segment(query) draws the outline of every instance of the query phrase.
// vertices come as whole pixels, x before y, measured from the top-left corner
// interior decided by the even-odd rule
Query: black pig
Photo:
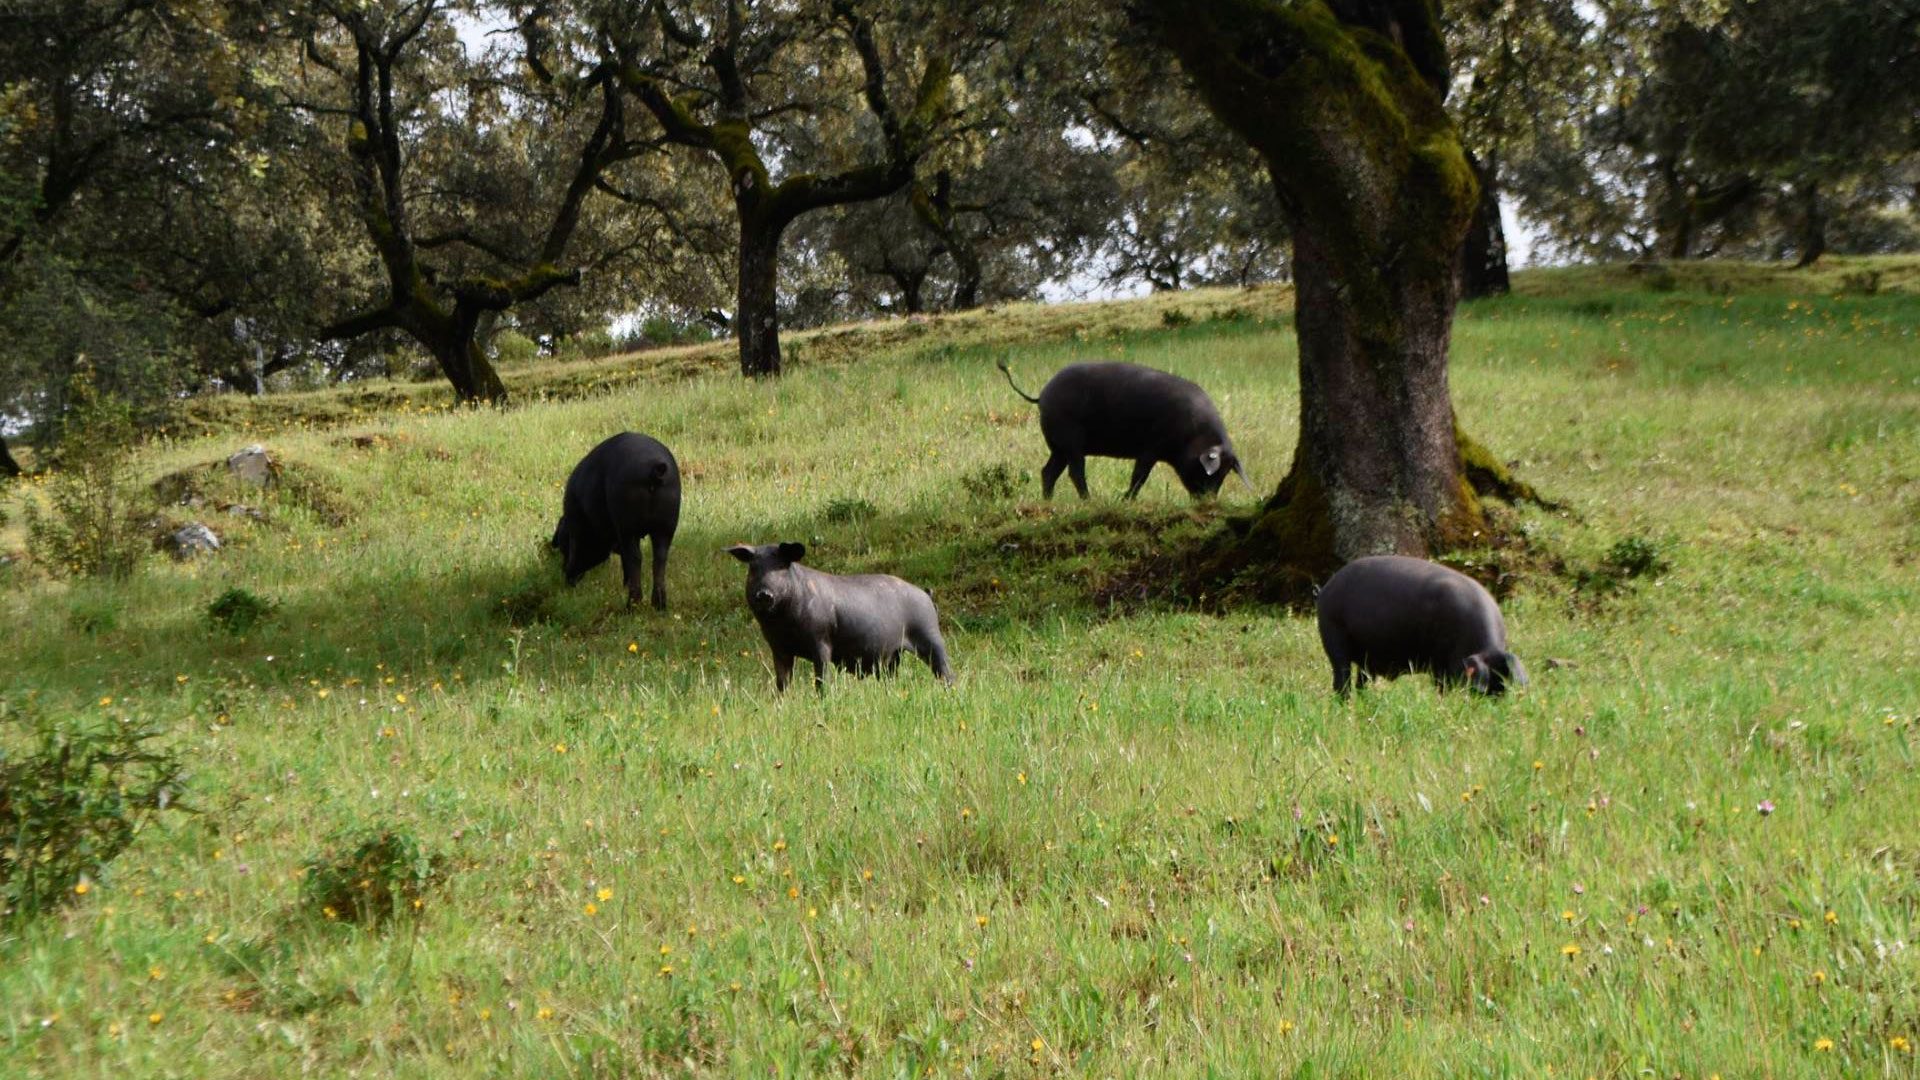
[[[645,435],[629,432],[609,437],[588,453],[574,468],[564,489],[563,513],[549,544],[563,554],[566,583],[570,586],[617,551],[630,607],[641,599],[640,539],[648,537],[652,556],[652,604],[657,610],[666,608],[665,570],[670,546],[677,527],[681,496],[680,476],[675,459],[666,446]]]
[[[813,662],[816,686],[821,686],[829,663],[858,674],[896,670],[901,652],[912,651],[927,662],[935,675],[949,684],[954,680],[933,602],[924,590],[891,575],[838,576],[798,564],[806,550],[799,542],[774,545],[735,545],[725,550],[749,567],[746,591],[748,603],[774,655],[777,690],[785,691],[796,657]]]
[[[1410,670],[1428,671],[1441,684],[1463,680],[1480,693],[1501,695],[1509,685],[1527,686],[1527,675],[1518,657],[1508,652],[1505,625],[1495,600],[1477,581],[1445,566],[1404,556],[1372,556],[1354,560],[1335,573],[1319,591],[1317,602],[1318,624],[1323,646],[1333,667],[1334,690],[1344,696],[1349,689],[1352,668],[1358,667],[1362,686],[1369,677],[1393,678]]]
[[[1066,470],[1082,499],[1088,497],[1084,462],[1087,455],[1135,459],[1135,466],[1126,498],[1136,497],[1157,462],[1171,464],[1186,490],[1195,497],[1217,493],[1229,469],[1251,487],[1216,408],[1202,388],[1187,379],[1146,367],[1120,362],[1076,363],[1059,370],[1035,398],[1017,387],[1006,363],[997,364],[1016,393],[1039,406],[1041,428],[1051,454],[1042,471],[1043,497],[1050,498],[1061,471]]]

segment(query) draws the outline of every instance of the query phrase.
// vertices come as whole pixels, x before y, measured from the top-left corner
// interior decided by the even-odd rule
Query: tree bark
[[[1480,188],[1480,195],[1469,229],[1464,252],[1462,274],[1462,299],[1475,299],[1509,294],[1511,288],[1503,224],[1500,213],[1497,157],[1491,153],[1483,160],[1468,152],[1467,161],[1473,169]]]
[[[927,275],[927,270],[904,270],[896,269],[890,275],[900,293],[902,310],[909,315],[921,314],[924,310],[924,286]]]
[[[1657,224],[1660,248],[1665,257],[1678,260],[1688,259],[1692,255],[1694,224],[1693,199],[1677,169],[1670,161],[1663,160],[1655,164],[1661,178],[1662,191]]]
[[[4,436],[0,436],[0,475],[13,477],[21,475],[23,471],[16,461],[11,455]]]
[[[778,251],[782,228],[756,221],[742,213],[735,323],[742,374],[751,378],[778,376],[781,372],[781,352],[778,333],[777,282]]]
[[[1795,265],[1796,269],[1811,267],[1823,255],[1827,247],[1826,232],[1826,219],[1820,199],[1818,180],[1805,185],[1802,192],[1803,214],[1799,257]]]
[[[956,276],[950,307],[956,311],[970,310],[979,306],[979,294],[983,273],[980,259],[970,246],[962,244],[953,247],[950,253],[955,262]]]
[[[1265,160],[1293,229],[1301,425],[1291,470],[1258,516],[1204,551],[1195,568],[1202,583],[1236,579],[1268,595],[1297,597],[1348,559],[1381,552],[1423,556],[1484,534],[1487,526],[1457,438],[1447,378],[1448,351],[1463,243],[1479,196],[1474,176],[1442,98],[1448,75],[1438,22],[1429,3],[1386,5],[1359,0],[1294,7],[1266,0],[1152,0],[1153,24],[1193,78],[1212,112],[1252,144]]]

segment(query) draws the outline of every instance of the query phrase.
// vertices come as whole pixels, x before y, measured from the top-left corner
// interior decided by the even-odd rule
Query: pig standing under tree
[[[640,539],[649,538],[652,556],[652,604],[657,610],[666,608],[665,567],[679,517],[681,488],[677,462],[665,445],[645,435],[629,432],[609,437],[588,453],[576,466],[568,479],[563,498],[563,514],[549,544],[563,554],[565,579],[569,586],[618,552],[630,607],[639,603],[641,596]]]
[[[1126,498],[1135,498],[1159,461],[1172,465],[1185,489],[1196,497],[1217,493],[1230,469],[1252,488],[1227,435],[1219,413],[1203,389],[1189,380],[1158,370],[1121,362],[1075,363],[1059,370],[1035,398],[1020,390],[1004,360],[997,365],[1018,395],[1039,406],[1041,428],[1051,454],[1042,471],[1043,497],[1050,499],[1060,472],[1067,471],[1081,498],[1089,497],[1084,473],[1086,456],[1130,458],[1136,462]]]
[[[1508,652],[1505,623],[1494,599],[1478,582],[1448,567],[1420,559],[1401,556],[1369,556],[1352,561],[1334,574],[1320,590],[1317,600],[1318,625],[1324,649],[1332,665],[1334,690],[1345,697],[1357,667],[1361,686],[1370,677],[1392,678],[1412,670],[1429,672],[1440,684],[1464,681],[1477,692],[1499,696],[1511,685],[1527,686],[1528,678],[1519,658]]]
[[[835,575],[798,564],[805,554],[805,545],[790,542],[773,545],[735,545],[724,550],[748,566],[746,600],[773,653],[777,690],[785,691],[796,658],[808,659],[814,666],[816,687],[823,687],[828,664],[859,674],[895,671],[902,653],[910,650],[925,660],[938,678],[951,685],[953,676],[933,601],[925,591],[893,575]]]

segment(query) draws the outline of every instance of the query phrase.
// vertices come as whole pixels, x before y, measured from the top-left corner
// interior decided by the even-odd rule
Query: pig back
[[[1490,595],[1473,579],[1436,563],[1400,556],[1377,556],[1356,560],[1337,572],[1321,591],[1317,606],[1322,637],[1331,650],[1337,647],[1376,670],[1443,667],[1489,647],[1505,648],[1504,624]]]
[[[1208,396],[1196,383],[1165,372],[1121,362],[1071,364],[1057,373],[1039,393],[1042,429],[1051,444],[1071,452],[1100,456],[1130,457],[1153,456],[1169,459],[1186,449],[1195,438],[1204,435],[1214,442],[1225,442],[1224,427]]]

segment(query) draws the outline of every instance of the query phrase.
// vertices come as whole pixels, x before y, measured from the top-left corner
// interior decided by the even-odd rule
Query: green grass
[[[3,692],[17,706],[159,720],[191,763],[194,813],[166,815],[65,915],[0,936],[0,1076],[860,1076],[1913,1076],[1920,1031],[1920,834],[1913,743],[1920,738],[1920,298],[1791,293],[1792,275],[1736,293],[1633,288],[1600,270],[1461,311],[1452,386],[1468,429],[1576,515],[1523,512],[1517,520],[1569,573],[1528,572],[1505,605],[1514,646],[1536,675],[1529,693],[1490,703],[1407,678],[1338,703],[1310,618],[1277,610],[1194,611],[1140,575],[1253,500],[1234,485],[1220,507],[1192,504],[1162,469],[1136,503],[1121,503],[1128,463],[1092,463],[1093,500],[1038,501],[1038,423],[992,366],[1004,353],[1029,391],[1071,359],[1121,357],[1177,371],[1209,387],[1262,491],[1284,474],[1295,433],[1294,341],[1273,292],[1232,320],[1233,292],[1083,309],[1012,309],[810,354],[776,384],[645,358],[607,363],[608,386],[497,412],[374,411],[340,426],[320,397],[254,425],[155,445],[149,477],[219,459],[262,431],[300,483],[259,498],[266,521],[222,520],[230,550],[186,568],[155,562],[126,586],[48,583],[25,564],[0,569]],[[820,569],[897,572],[933,589],[960,677],[946,690],[910,659],[898,676],[779,696],[726,543],[804,540]],[[566,591],[543,551],[568,468],[603,435],[647,430],[676,449],[687,481],[667,615],[627,611],[609,568]],[[400,822],[445,859],[418,917],[376,932],[310,915],[298,876],[343,828]],[[1655,542],[1672,569],[1602,596],[1572,582],[1629,537]],[[234,586],[280,605],[244,637],[210,627],[205,607]],[[1196,321],[1160,330],[1169,305]]]

